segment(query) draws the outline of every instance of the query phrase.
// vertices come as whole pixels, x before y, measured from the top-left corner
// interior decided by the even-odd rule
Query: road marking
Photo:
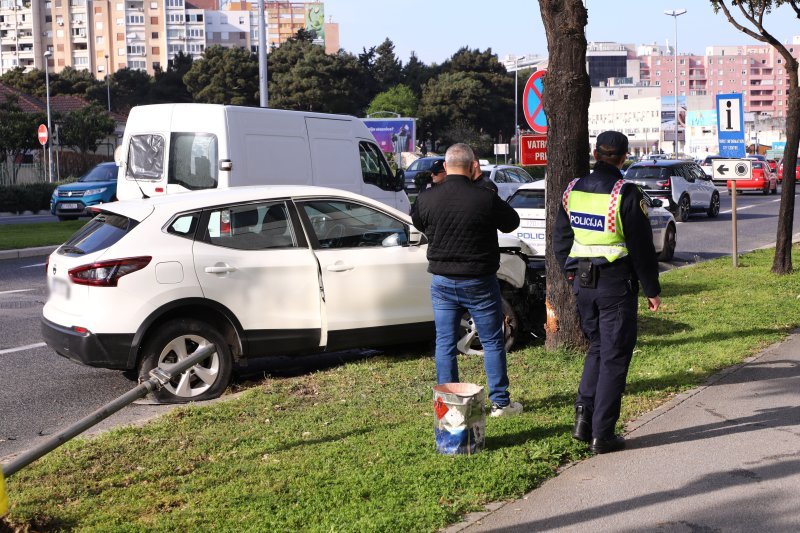
[[[42,342],[40,343],[32,344],[18,347],[0,350],[0,355],[4,355],[7,354],[26,350],[31,349],[38,348],[46,346],[46,343]]]
[[[41,267],[46,265],[48,263],[36,263],[38,264],[26,265],[19,268],[28,268]]]
[[[0,295],[7,294],[25,292],[27,292],[35,290],[36,289],[17,289],[19,290],[0,291]]]
[[[737,207],[737,212],[755,207],[757,207],[762,204],[753,204],[747,206],[741,207]],[[723,214],[727,214],[732,212],[732,210],[725,210],[727,211],[722,211],[719,213]]]

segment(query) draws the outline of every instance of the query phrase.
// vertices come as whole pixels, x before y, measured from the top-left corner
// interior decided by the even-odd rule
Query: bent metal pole
[[[131,390],[69,427],[56,434],[46,441],[6,463],[2,465],[2,474],[6,477],[10,476],[86,430],[140,398],[155,390],[159,390],[167,383],[193,366],[199,363],[215,352],[215,346],[212,344],[199,349],[183,360],[171,366],[167,369],[158,367],[150,371],[150,378]]]

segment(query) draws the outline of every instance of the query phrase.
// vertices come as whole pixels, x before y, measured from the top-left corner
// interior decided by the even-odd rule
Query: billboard
[[[320,3],[314,3],[312,4],[307,4],[305,12],[305,29],[314,36],[314,39],[324,42],[324,4]]]
[[[662,97],[661,120],[661,126],[662,132],[667,131],[675,133],[675,100],[673,96]],[[677,102],[678,108],[678,126],[679,132],[686,126],[687,110],[686,96],[678,96]]]
[[[381,150],[386,153],[409,152],[414,152],[416,143],[416,131],[414,118],[365,118],[361,119],[373,135]]]

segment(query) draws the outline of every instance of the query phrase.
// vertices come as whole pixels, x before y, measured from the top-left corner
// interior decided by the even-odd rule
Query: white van
[[[360,119],[350,116],[211,104],[159,104],[133,107],[129,115],[122,144],[114,155],[119,166],[117,198],[123,200],[204,189],[267,184],[313,185],[343,189],[370,197],[407,213],[411,207],[402,182],[396,178],[370,132]]]

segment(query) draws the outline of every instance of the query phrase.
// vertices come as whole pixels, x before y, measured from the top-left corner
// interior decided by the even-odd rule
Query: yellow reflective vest
[[[568,186],[563,195],[562,202],[574,233],[574,240],[569,256],[575,258],[604,258],[610,263],[628,255],[620,211],[622,200],[621,190],[625,180],[618,180],[610,193],[595,193],[573,190],[574,185],[580,180],[575,178]]]

